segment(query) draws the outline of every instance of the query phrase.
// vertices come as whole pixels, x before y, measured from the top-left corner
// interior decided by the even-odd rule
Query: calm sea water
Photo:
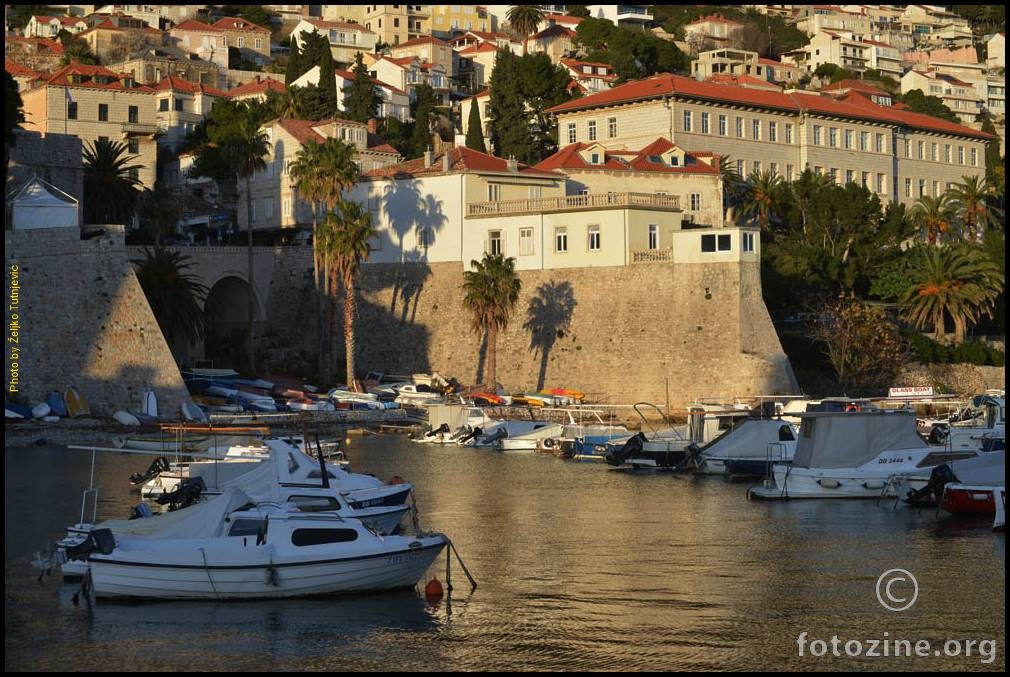
[[[991,533],[990,522],[957,520],[868,501],[761,503],[746,500],[746,485],[711,477],[623,474],[602,465],[577,463],[552,457],[415,444],[399,436],[352,437],[346,449],[355,469],[387,479],[397,474],[415,483],[421,527],[446,532],[479,585],[473,593],[454,557],[451,563],[452,596],[432,606],[417,592],[304,600],[216,603],[73,604],[76,588],[56,575],[41,578],[30,566],[31,555],[79,518],[81,490],[87,484],[91,460],[87,453],[52,447],[7,448],[5,464],[5,669],[12,671],[184,670],[527,671],[841,670],[1003,670],[1005,666],[1005,536]],[[996,640],[995,659],[980,656],[892,658],[843,656],[846,640],[931,641],[931,651],[942,649],[944,640]],[[139,498],[129,493],[127,477],[149,465],[149,457],[103,454],[95,461],[101,488],[99,518],[123,518]],[[911,571],[920,585],[917,601],[907,612],[887,612],[876,599],[877,577],[894,567]],[[841,657],[798,656],[797,637],[805,631],[809,640],[838,638]],[[446,583],[444,556],[429,573]]]

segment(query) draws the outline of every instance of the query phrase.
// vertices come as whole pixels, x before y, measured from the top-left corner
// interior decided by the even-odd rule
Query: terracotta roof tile
[[[281,94],[286,93],[286,86],[281,82],[272,78],[261,78],[263,79],[253,80],[236,87],[228,90],[225,94],[230,97],[243,96],[247,95],[264,93],[271,90]]]
[[[448,150],[451,172],[508,172],[508,164],[506,160],[464,147],[453,147]],[[376,169],[364,173],[364,178],[402,178],[441,174],[445,172],[443,154],[438,154],[430,166],[425,167],[423,158],[418,158]],[[519,172],[528,175],[558,177],[556,173],[519,164]]]

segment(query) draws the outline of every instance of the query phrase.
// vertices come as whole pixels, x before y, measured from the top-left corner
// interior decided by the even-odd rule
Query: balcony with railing
[[[618,193],[583,194],[554,197],[474,202],[467,204],[467,217],[474,218],[559,212],[638,208],[680,211],[679,196],[648,193],[622,192]]]
[[[671,248],[665,249],[632,250],[631,255],[632,264],[642,263],[665,262],[669,262],[673,260],[673,253]]]
[[[124,137],[135,136],[153,136],[159,133],[159,126],[155,123],[125,122],[121,124],[121,132]]]

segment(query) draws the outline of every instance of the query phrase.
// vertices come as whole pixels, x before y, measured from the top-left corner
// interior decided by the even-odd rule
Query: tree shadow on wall
[[[549,355],[556,341],[564,336],[570,327],[574,310],[577,304],[571,284],[567,281],[559,282],[551,280],[538,287],[535,296],[530,300],[523,328],[530,332],[530,347],[531,351],[540,353],[540,364],[537,381],[537,390],[543,389],[545,383],[547,366]]]
[[[422,196],[418,182],[414,180],[399,179],[391,183],[382,198],[382,205],[392,236],[398,241],[390,244],[399,247],[400,258],[401,262],[424,262],[428,260],[428,248],[433,245],[441,230],[446,226],[448,219],[444,212],[443,202],[430,194]]]

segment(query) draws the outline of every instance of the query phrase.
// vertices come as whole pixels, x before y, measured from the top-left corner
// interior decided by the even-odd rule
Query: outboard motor
[[[639,432],[627,440],[623,446],[617,450],[608,450],[605,455],[605,459],[608,464],[614,466],[621,466],[627,457],[633,458],[644,449],[643,444],[646,439],[644,433]]]
[[[450,433],[451,431],[448,423],[443,423],[437,429],[431,430],[425,434],[425,437],[433,437],[439,434],[446,433]]]
[[[943,424],[938,424],[933,427],[927,439],[930,444],[944,444],[949,436],[950,432],[949,427]]]
[[[93,529],[81,543],[75,546],[68,546],[65,551],[68,560],[87,559],[88,555],[94,552],[98,552],[102,554],[109,554],[115,549],[115,540],[111,530],[106,528],[101,528],[97,529]]]
[[[483,435],[483,431],[479,426],[475,427],[465,426],[460,432],[456,440],[457,444],[463,444],[476,437]]]
[[[917,490],[910,490],[905,498],[905,502],[915,507],[931,507],[939,504],[942,498],[945,486],[949,483],[959,481],[948,464],[941,464],[932,469],[929,480],[925,486]]]
[[[184,508],[198,502],[203,491],[206,490],[206,485],[202,477],[186,478],[180,481],[179,485],[174,491],[163,494],[156,499],[159,504],[164,505],[168,504],[170,510],[174,510]]]
[[[154,460],[145,473],[134,473],[129,478],[132,485],[136,485],[143,484],[158,476],[161,473],[170,470],[170,463],[163,455]]]

